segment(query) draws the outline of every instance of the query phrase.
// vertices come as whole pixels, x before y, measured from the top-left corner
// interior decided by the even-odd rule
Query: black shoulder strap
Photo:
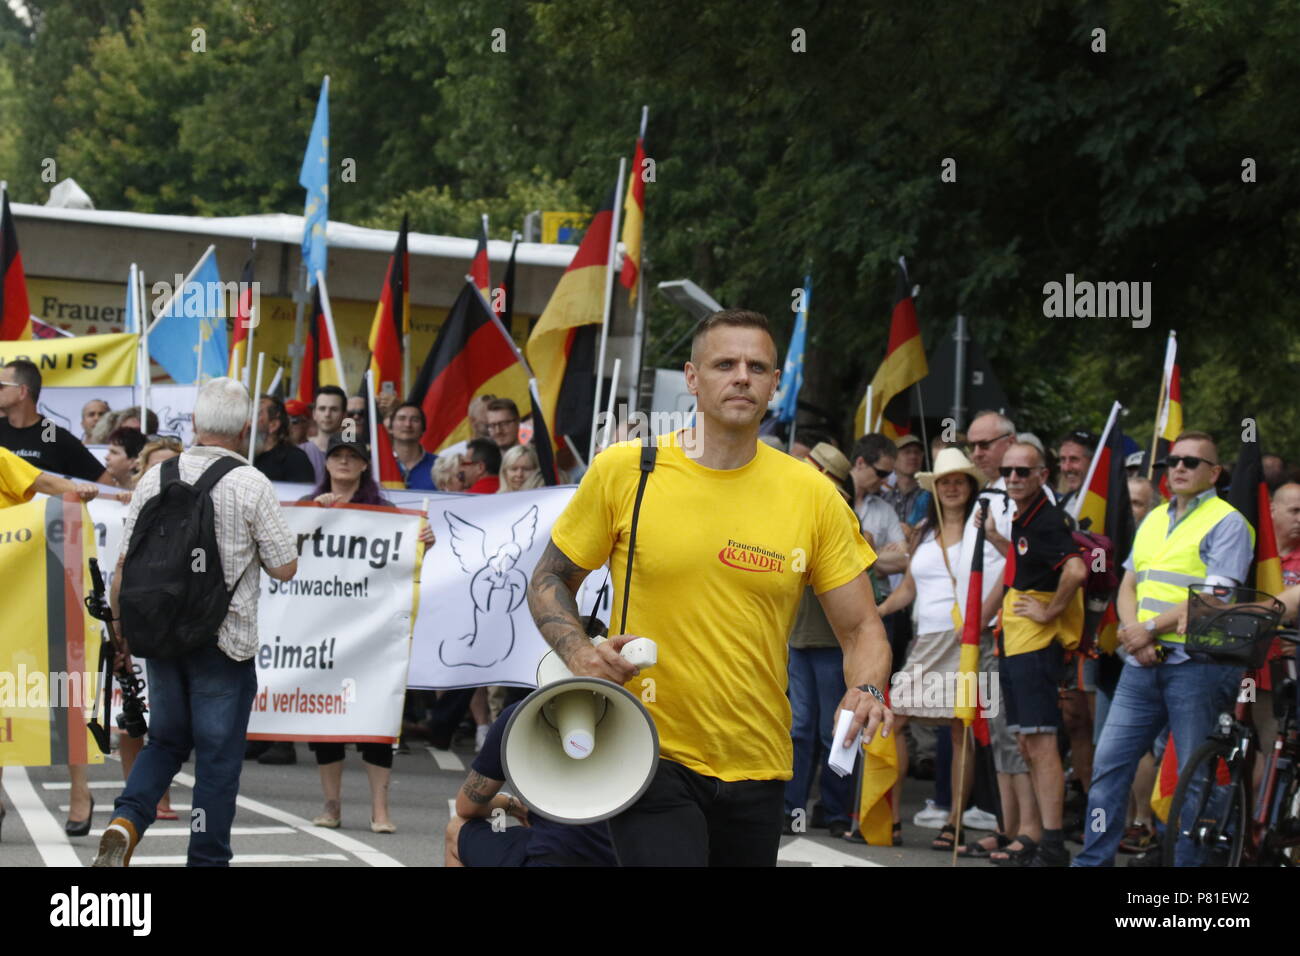
[[[179,480],[179,456],[175,456],[164,461],[160,467],[160,474],[159,495],[169,485]]]
[[[649,474],[654,470],[657,456],[657,445],[650,444],[642,447],[640,462],[640,474],[630,529],[629,546],[620,622],[622,634],[628,633],[627,620],[632,572],[636,543],[637,527],[641,505]]]
[[[241,462],[229,456],[222,456],[207,468],[193,486],[199,495],[208,494],[215,485],[228,473],[241,466]],[[169,463],[179,459],[169,459],[164,465]]]

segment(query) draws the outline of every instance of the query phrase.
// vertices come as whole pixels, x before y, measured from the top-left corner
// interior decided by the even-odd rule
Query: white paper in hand
[[[843,777],[853,772],[858,753],[861,747],[862,732],[860,728],[854,739],[852,746],[845,748],[843,744],[853,717],[853,711],[841,709],[837,715],[837,721],[828,764],[839,776]]]

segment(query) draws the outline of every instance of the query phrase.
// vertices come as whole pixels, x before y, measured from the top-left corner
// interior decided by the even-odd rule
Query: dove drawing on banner
[[[511,526],[512,539],[501,544],[489,556],[486,531],[450,512],[444,513],[450,532],[450,546],[466,574],[471,574],[470,595],[474,605],[474,627],[470,633],[442,640],[439,647],[439,657],[445,666],[490,667],[505,659],[512,651],[515,641],[513,614],[526,600],[527,576],[515,564],[532,546],[538,522],[538,509],[535,505]]]

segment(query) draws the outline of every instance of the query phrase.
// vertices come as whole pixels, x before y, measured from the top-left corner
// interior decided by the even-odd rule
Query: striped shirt
[[[290,564],[297,556],[294,539],[284,520],[272,483],[237,453],[214,446],[194,446],[179,456],[180,480],[193,484],[218,457],[230,455],[246,467],[237,468],[222,478],[211,492],[218,549],[227,586],[234,589],[229,610],[218,631],[218,646],[231,660],[242,661],[252,658],[258,649],[257,606],[260,594],[260,576],[255,569],[257,558],[268,569]],[[161,468],[153,467],[140,478],[124,521],[124,542],[129,542],[142,505],[159,493]]]

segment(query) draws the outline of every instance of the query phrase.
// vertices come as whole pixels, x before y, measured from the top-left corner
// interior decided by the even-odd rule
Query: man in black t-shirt
[[[6,417],[0,420],[0,444],[42,471],[52,472],[88,481],[110,484],[111,479],[105,467],[70,432],[39,414],[36,403],[41,390],[42,378],[35,364],[24,359],[15,359],[0,368],[0,413]]]
[[[289,418],[284,405],[275,397],[264,395],[260,400],[257,426],[259,450],[253,462],[254,466],[271,481],[315,484],[316,480],[314,468],[307,454],[288,440]]]
[[[520,703],[509,705],[491,726],[466,780],[456,798],[456,812],[446,828],[445,865],[473,867],[570,866],[618,866],[606,824],[582,825],[559,824],[530,813],[517,797],[499,792],[506,779],[501,758],[503,733],[511,715]],[[496,821],[504,821],[503,814],[520,820],[525,826],[503,828]]]

